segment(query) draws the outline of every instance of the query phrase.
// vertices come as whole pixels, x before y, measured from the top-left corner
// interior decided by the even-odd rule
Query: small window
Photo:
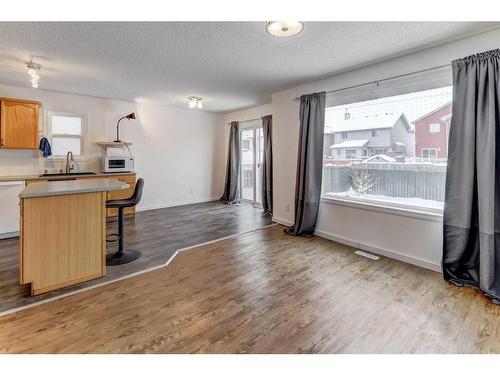
[[[376,137],[376,130],[373,130],[371,131],[372,137]]]
[[[348,137],[348,133],[346,132],[342,132],[342,139],[347,139]]]
[[[431,123],[429,126],[429,132],[434,133],[440,132],[440,124],[438,123]]]
[[[83,116],[78,114],[65,114],[51,113],[49,116],[49,120],[51,132],[52,144],[52,152],[53,156],[65,156],[70,150],[74,156],[81,156],[83,151]]]
[[[422,157],[428,159],[433,159],[437,158],[437,149],[435,148],[423,148],[422,151]]]
[[[342,155],[340,154],[342,154],[340,149],[337,150],[337,155],[340,156]]]
[[[346,152],[346,159],[355,159],[357,156],[357,150],[355,149],[348,149],[344,152]]]
[[[367,156],[367,151],[368,150],[364,149],[362,151],[362,156],[365,157]]]

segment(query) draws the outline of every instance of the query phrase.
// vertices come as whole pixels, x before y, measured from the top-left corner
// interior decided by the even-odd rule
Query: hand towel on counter
[[[51,148],[50,144],[47,138],[43,137],[42,137],[40,141],[39,148],[43,153],[43,157],[46,158],[52,155]]]

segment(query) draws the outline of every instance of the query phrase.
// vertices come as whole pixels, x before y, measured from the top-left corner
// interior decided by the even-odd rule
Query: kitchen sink
[[[55,177],[59,176],[64,177],[73,176],[92,175],[96,175],[96,173],[94,172],[77,172],[71,173],[47,173],[39,175],[41,177]]]

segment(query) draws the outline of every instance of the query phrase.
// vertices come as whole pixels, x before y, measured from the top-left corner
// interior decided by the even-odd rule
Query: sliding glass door
[[[262,170],[263,148],[263,134],[261,121],[259,120],[242,123],[240,132],[241,148],[241,177],[240,185],[241,187],[241,197],[243,201],[260,207],[262,204]]]

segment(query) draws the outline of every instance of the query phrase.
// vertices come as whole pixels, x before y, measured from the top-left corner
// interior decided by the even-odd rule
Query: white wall
[[[221,197],[224,168],[224,128],[221,123],[224,116],[200,111],[165,107],[149,104],[141,104],[84,96],[67,94],[34,89],[0,86],[0,97],[24,98],[42,101],[44,111],[55,111],[81,113],[87,117],[87,135],[84,146],[87,159],[76,164],[80,171],[100,171],[103,150],[95,145],[96,141],[111,140],[115,138],[116,122],[120,117],[133,111],[137,114],[138,120],[132,121],[123,120],[120,125],[120,134],[122,139],[133,143],[131,149],[135,157],[137,175],[145,179],[144,196],[138,209],[149,209],[209,200]],[[63,167],[63,161],[53,162],[42,159],[38,151],[25,150],[0,150],[0,175],[38,174],[46,168],[53,172]]]
[[[296,165],[299,122],[299,102],[293,99],[302,94],[332,90],[443,65],[454,59],[499,47],[500,31],[499,29],[407,55],[398,58],[302,85],[273,94],[271,106],[267,110],[273,114],[274,196],[274,219],[287,225],[293,221]],[[318,234],[369,250],[433,269],[439,270],[440,266],[442,243],[442,223],[438,220],[425,220],[421,217],[402,216],[392,213],[357,208],[340,204],[322,203],[317,226]],[[237,118],[237,114],[228,114],[225,119]],[[335,100],[342,100],[340,92]],[[418,82],[419,77],[413,78]]]

